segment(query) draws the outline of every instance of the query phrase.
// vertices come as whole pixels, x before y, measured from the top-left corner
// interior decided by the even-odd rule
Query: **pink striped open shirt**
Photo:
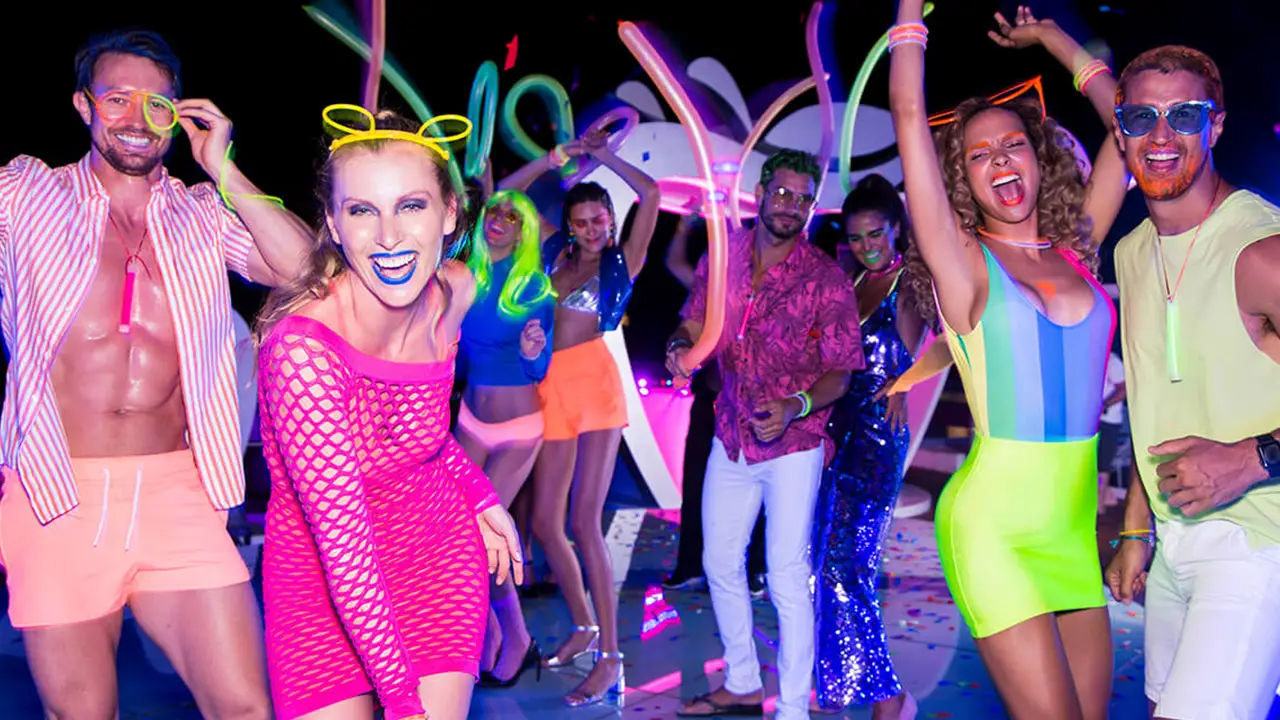
[[[10,354],[5,400],[0,420],[0,464],[17,472],[39,521],[45,524],[78,506],[79,499],[67,441],[53,393],[51,371],[56,354],[95,277],[110,199],[90,167],[88,154],[76,164],[52,168],[36,158],[21,155],[0,169],[0,327]],[[214,508],[228,509],[244,502],[244,474],[238,427],[232,318],[227,267],[246,278],[253,239],[239,218],[224,205],[210,182],[189,187],[166,172],[152,188],[145,214],[175,326],[190,444],[205,488]]]

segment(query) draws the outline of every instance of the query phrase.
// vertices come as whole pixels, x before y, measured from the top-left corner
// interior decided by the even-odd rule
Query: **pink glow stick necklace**
[[[144,232],[136,250],[130,252],[124,235],[109,211],[108,219],[128,254],[125,261],[125,277],[119,331],[123,334],[129,334],[131,330],[131,320],[135,285],[138,265],[149,275],[149,269],[141,256],[141,250],[146,241],[149,229],[144,226]]]

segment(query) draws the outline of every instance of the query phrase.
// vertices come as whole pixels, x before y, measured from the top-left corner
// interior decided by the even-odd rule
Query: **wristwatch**
[[[1272,479],[1280,478],[1280,442],[1270,434],[1256,436],[1258,458],[1264,469]]]

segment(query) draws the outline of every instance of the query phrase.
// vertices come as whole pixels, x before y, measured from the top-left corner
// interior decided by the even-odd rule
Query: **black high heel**
[[[541,660],[541,652],[536,640],[532,639],[518,669],[511,678],[504,680],[499,678],[488,671],[482,671],[477,685],[486,688],[509,688],[515,685],[526,670],[535,667],[536,681],[540,682],[542,665]]]

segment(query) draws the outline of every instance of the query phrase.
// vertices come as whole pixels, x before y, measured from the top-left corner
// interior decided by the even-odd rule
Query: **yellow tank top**
[[[1250,191],[1239,190],[1230,195],[1204,223],[1176,295],[1179,319],[1179,382],[1171,382],[1166,361],[1165,283],[1159,252],[1162,244],[1170,285],[1174,284],[1195,234],[1195,229],[1157,241],[1157,232],[1150,218],[1119,242],[1114,256],[1120,293],[1121,326],[1132,436],[1140,473],[1155,515],[1163,521],[1186,521],[1178,511],[1167,504],[1159,492],[1156,466],[1166,458],[1148,455],[1147,448],[1164,441],[1192,435],[1230,443],[1280,428],[1280,365],[1259,350],[1248,335],[1240,317],[1235,290],[1235,263],[1241,251],[1256,241],[1280,233],[1280,209]],[[1193,520],[1223,519],[1243,526],[1254,548],[1280,544],[1280,484],[1256,486],[1233,504],[1197,517]]]

